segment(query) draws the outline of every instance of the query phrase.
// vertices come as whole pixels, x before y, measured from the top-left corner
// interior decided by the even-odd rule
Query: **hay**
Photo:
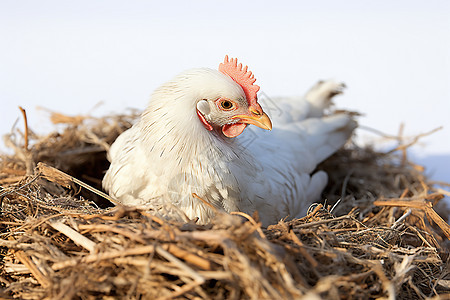
[[[450,296],[448,246],[449,226],[435,211],[448,215],[444,206],[437,206],[442,194],[430,184],[419,167],[408,161],[403,146],[399,153],[380,153],[370,149],[349,145],[318,167],[330,173],[330,183],[324,194],[325,204],[318,204],[302,219],[281,222],[266,229],[261,228],[256,216],[218,213],[217,218],[209,225],[167,220],[155,214],[135,208],[114,206],[99,191],[103,173],[108,167],[104,152],[118,135],[132,125],[137,113],[102,118],[76,117],[52,114],[53,123],[63,123],[61,131],[39,138],[27,128],[24,133],[17,131],[6,137],[6,144],[14,149],[16,154],[0,156],[1,237],[0,296],[5,298],[38,299],[60,298],[65,299],[171,299],[176,298],[199,299],[315,299],[372,298],[424,299],[428,297],[446,297]]]

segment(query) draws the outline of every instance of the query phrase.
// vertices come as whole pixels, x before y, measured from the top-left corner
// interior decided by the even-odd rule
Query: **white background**
[[[183,70],[194,67],[207,67],[216,68],[226,54],[237,57],[253,71],[263,92],[270,96],[301,94],[319,79],[335,78],[344,81],[348,86],[346,94],[337,99],[338,106],[361,112],[360,124],[391,134],[396,134],[401,123],[405,124],[405,134],[412,136],[442,126],[443,130],[421,140],[421,144],[414,147],[413,154],[417,160],[427,165],[427,172],[437,180],[450,181],[450,1],[366,1],[362,0],[342,1],[178,1],[61,1],[34,1],[0,0],[0,133],[7,133],[20,114],[18,104],[27,109],[31,126],[37,133],[51,130],[46,113],[34,109],[40,106],[67,114],[103,114],[122,111],[125,107],[144,108],[152,91],[159,85]],[[367,131],[357,130],[360,137],[370,135]],[[104,105],[95,107],[102,100]]]

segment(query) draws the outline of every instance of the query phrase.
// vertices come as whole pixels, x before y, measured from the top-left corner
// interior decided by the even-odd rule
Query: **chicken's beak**
[[[265,112],[260,113],[256,111],[250,110],[251,114],[252,115],[236,115],[231,118],[236,119],[240,119],[240,122],[248,124],[254,125],[263,129],[267,130],[271,130],[272,128],[272,122]]]

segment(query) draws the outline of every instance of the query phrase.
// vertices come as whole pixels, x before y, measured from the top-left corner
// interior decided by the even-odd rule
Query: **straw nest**
[[[438,214],[449,215],[440,201],[446,191],[435,188],[423,174],[423,170],[406,159],[407,144],[401,144],[391,153],[379,153],[369,148],[360,148],[351,144],[319,166],[330,174],[330,183],[324,194],[326,201],[311,208],[309,214],[301,219],[280,222],[265,229],[260,226],[257,215],[218,213],[212,224],[200,226],[193,221],[178,222],[135,208],[112,205],[100,191],[101,179],[108,166],[104,152],[118,135],[131,126],[138,114],[131,112],[127,114],[98,118],[52,114],[52,121],[59,124],[59,130],[44,137],[37,137],[28,128],[23,132],[16,130],[5,138],[6,144],[14,150],[14,155],[1,155],[0,162],[1,237],[0,296],[4,298],[37,299],[171,299],[176,298],[199,299],[341,299],[345,298],[366,299],[406,299],[445,298],[450,296],[448,225]]]

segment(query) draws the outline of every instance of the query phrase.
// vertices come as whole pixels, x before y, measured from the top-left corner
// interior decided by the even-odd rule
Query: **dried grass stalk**
[[[404,146],[398,149],[402,155],[379,153],[371,149],[350,145],[319,166],[330,174],[330,183],[324,194],[325,204],[318,204],[305,218],[282,222],[262,229],[257,217],[239,213],[230,215],[217,212],[217,217],[209,226],[167,219],[154,213],[120,205],[111,208],[111,200],[100,191],[100,184],[103,172],[107,167],[105,152],[116,137],[133,123],[137,114],[101,118],[75,117],[53,114],[52,119],[57,123],[65,123],[61,131],[42,137],[29,133],[26,142],[21,141],[25,135],[17,132],[6,137],[6,142],[14,148],[16,154],[0,156],[1,246],[3,259],[0,269],[0,296],[7,298],[35,299],[74,298],[210,299],[338,299],[347,298],[420,299],[449,296],[449,226],[437,212],[444,216],[449,215],[440,201],[443,189],[433,187],[418,167],[407,160]]]

